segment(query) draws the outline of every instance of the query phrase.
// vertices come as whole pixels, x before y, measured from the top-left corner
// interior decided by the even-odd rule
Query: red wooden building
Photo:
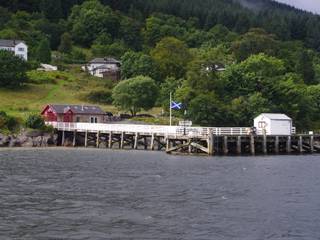
[[[106,114],[100,107],[96,106],[74,105],[52,105],[50,104],[45,107],[41,113],[42,116],[44,117],[45,121],[54,122],[78,122],[99,123],[104,123],[106,120]]]

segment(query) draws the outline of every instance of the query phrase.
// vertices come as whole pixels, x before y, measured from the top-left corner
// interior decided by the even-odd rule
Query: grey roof
[[[262,115],[272,120],[292,120],[291,118],[284,114],[272,113],[263,113],[258,116],[261,116]]]
[[[24,41],[20,40],[10,40],[0,39],[0,46],[5,47],[14,47],[19,44],[21,43],[25,43]]]
[[[110,67],[108,65],[104,64],[105,65],[100,65],[93,69],[93,70],[102,69],[110,69]]]
[[[90,61],[91,64],[97,63],[108,64],[120,64],[120,61],[117,60],[113,58],[107,57],[105,58],[96,58]]]
[[[49,105],[59,114],[62,114],[70,110],[75,114],[89,114],[104,115],[105,113],[101,108],[97,106],[79,105],[61,105],[51,104],[53,105]]]

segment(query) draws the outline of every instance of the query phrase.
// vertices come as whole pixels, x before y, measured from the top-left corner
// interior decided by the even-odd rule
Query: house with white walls
[[[272,113],[262,113],[254,119],[254,126],[256,129],[258,135],[280,135],[289,136],[295,133],[295,129],[293,126],[293,122],[291,118],[284,114]]]
[[[18,40],[8,40],[0,39],[0,50],[5,50],[13,52],[15,55],[20,57],[26,61],[28,60],[28,47],[24,41]]]
[[[121,76],[121,72],[120,68],[121,66],[121,62],[115,59],[110,57],[105,57],[107,58],[96,58],[91,61],[85,66],[82,67],[82,70],[87,71],[90,75],[102,78],[105,78],[115,80],[120,80]]]

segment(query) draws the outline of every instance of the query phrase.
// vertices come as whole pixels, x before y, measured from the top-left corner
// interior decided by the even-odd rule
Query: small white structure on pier
[[[284,114],[268,113],[262,113],[254,119],[254,127],[256,128],[258,136],[259,135],[280,135],[289,136],[293,134],[294,130],[291,118]]]

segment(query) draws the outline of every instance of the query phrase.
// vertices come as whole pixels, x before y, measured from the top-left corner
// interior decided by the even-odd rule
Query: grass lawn
[[[111,89],[116,84],[108,80],[89,76],[81,71],[79,66],[75,65],[62,72],[52,72],[46,73],[33,71],[29,75],[32,81],[19,89],[11,90],[0,88],[0,110],[7,112],[10,115],[25,119],[30,113],[39,113],[46,104],[88,104],[99,105],[103,110],[112,112],[117,114],[118,110],[112,105],[97,104],[88,102],[85,96],[91,91]],[[160,113],[162,109],[156,108],[148,112],[155,115]]]

